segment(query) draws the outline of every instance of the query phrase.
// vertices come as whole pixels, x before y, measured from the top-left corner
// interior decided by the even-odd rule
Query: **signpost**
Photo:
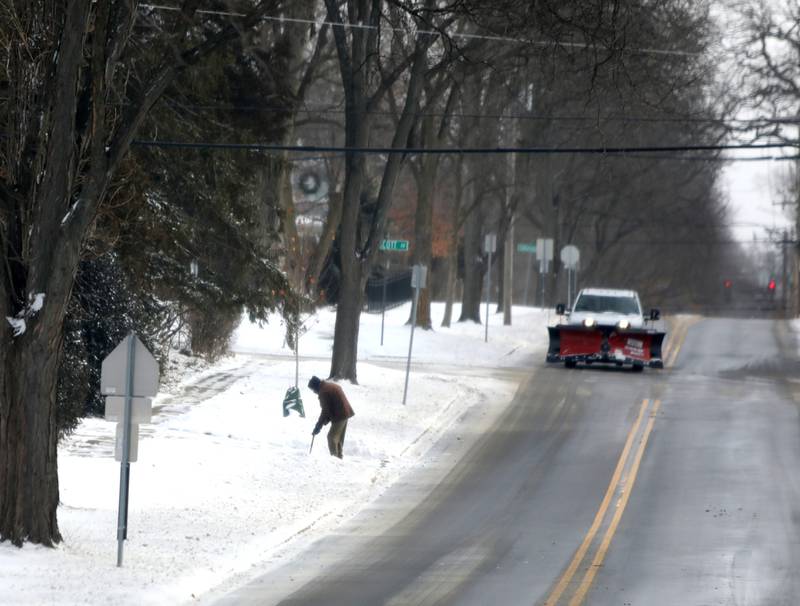
[[[560,257],[567,270],[567,284],[568,288],[567,299],[567,307],[571,309],[572,298],[578,284],[572,285],[576,277],[576,272],[580,258],[580,253],[578,248],[573,245],[568,245],[563,247],[560,253]]]
[[[412,267],[411,285],[414,290],[411,315],[412,319],[406,373],[403,400],[403,406],[406,402],[410,370],[410,365],[413,342],[414,331],[416,323],[417,308],[420,289],[425,288],[427,270],[426,266],[417,264]]]
[[[528,253],[529,257],[528,266],[526,274],[525,288],[524,293],[524,304],[528,306],[528,298],[530,278],[531,272],[532,272],[533,258],[536,251],[536,243],[519,243],[517,246],[517,251],[523,253]]]
[[[541,301],[543,309],[545,306],[545,298],[546,274],[549,273],[549,265],[553,258],[553,239],[545,238],[537,238],[536,249],[537,259],[539,262],[540,276],[540,280],[542,284],[542,297]]]
[[[489,310],[489,302],[491,287],[492,254],[496,251],[496,234],[492,233],[485,235],[484,250],[488,255],[487,285],[486,292],[486,315],[485,338],[485,342],[488,342]]]
[[[409,247],[409,240],[395,240],[385,239],[380,242],[379,250],[392,251],[407,251]],[[384,330],[386,303],[386,285],[388,276],[389,263],[387,259],[386,267],[387,273],[384,275],[383,282],[381,324],[381,338],[380,345],[382,346],[384,342]]]
[[[383,277],[382,284],[382,301],[381,324],[381,334],[380,345],[383,346],[384,342],[384,332],[385,318],[386,304],[387,284],[388,278],[389,262],[387,258],[386,266],[386,270]]]
[[[106,407],[106,419],[119,422],[116,431],[115,460],[121,461],[117,541],[118,545],[117,566],[122,567],[123,544],[127,536],[127,518],[130,463],[137,461],[138,451],[138,423],[149,422],[152,414],[151,399],[158,392],[159,374],[158,364],[152,355],[132,332],[103,360],[101,368],[101,393],[107,396]]]

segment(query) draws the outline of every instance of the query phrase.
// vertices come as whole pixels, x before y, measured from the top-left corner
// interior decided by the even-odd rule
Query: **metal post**
[[[580,260],[575,265],[573,272],[573,302],[577,297],[578,286],[577,277],[580,265]],[[571,301],[570,307],[572,303]]]
[[[380,345],[383,346],[384,342],[384,327],[386,304],[386,291],[388,275],[389,263],[387,258],[386,267],[386,272],[383,278],[382,299],[381,329],[381,336]]]
[[[486,301],[486,315],[485,338],[485,342],[488,342],[489,311],[489,304],[491,284],[492,253],[491,248],[488,253],[488,267],[487,278]]]
[[[546,260],[544,259],[540,261],[540,279],[542,287],[541,290],[542,297],[541,300],[541,306],[544,310],[545,306],[545,298],[546,282],[545,284],[546,276]]]
[[[529,253],[529,261],[526,276],[524,295],[524,302],[527,307],[529,299],[528,298],[530,278],[531,277],[533,261],[534,253]]]
[[[124,411],[122,452],[120,474],[120,486],[118,520],[118,543],[117,566],[121,568],[123,559],[123,545],[127,535],[127,516],[129,485],[130,465],[129,457],[130,451],[133,383],[135,356],[135,340],[132,332],[128,337],[128,349]]]
[[[299,377],[299,345],[300,327],[299,323],[296,328],[295,335],[295,360],[296,364],[295,381],[295,388],[298,389]]]
[[[567,284],[568,290],[567,295],[567,302],[568,308],[571,307],[572,291],[572,278],[573,270],[568,267],[567,270]]]
[[[403,406],[406,402],[410,370],[410,365],[413,342],[414,332],[416,321],[416,313],[420,288],[419,285],[414,288],[414,295],[412,303],[412,324],[411,328],[409,346],[407,364],[403,400]]]

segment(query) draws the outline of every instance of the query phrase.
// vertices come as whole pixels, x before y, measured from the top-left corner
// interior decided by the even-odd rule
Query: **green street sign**
[[[536,244],[534,243],[529,244],[523,243],[517,244],[517,251],[519,252],[536,253]]]
[[[407,251],[409,247],[409,241],[405,240],[382,240],[379,247],[380,250]]]

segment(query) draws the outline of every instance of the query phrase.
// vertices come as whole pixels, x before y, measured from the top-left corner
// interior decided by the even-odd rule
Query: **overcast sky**
[[[766,230],[772,228],[791,228],[792,223],[787,210],[781,207],[780,185],[789,170],[789,161],[754,161],[731,162],[724,170],[722,185],[733,211],[731,219],[736,240],[750,241],[754,236],[760,239],[764,238]],[[737,157],[752,157],[765,155],[761,149],[750,153],[736,152]]]
[[[733,225],[733,233],[736,240],[749,241],[754,237],[764,240],[768,229],[791,229],[793,223],[788,211],[780,206],[782,201],[781,188],[788,176],[790,161],[765,160],[730,162],[723,171],[722,189],[726,194],[733,212],[730,221]],[[724,63],[733,59],[741,30],[741,25],[730,7],[741,4],[740,0],[711,0],[712,15],[720,21],[724,39],[719,59]],[[737,158],[790,155],[791,150],[738,150],[726,152],[726,157]],[[782,0],[766,0],[777,9],[781,6]],[[731,62],[729,69],[735,70],[739,67]]]

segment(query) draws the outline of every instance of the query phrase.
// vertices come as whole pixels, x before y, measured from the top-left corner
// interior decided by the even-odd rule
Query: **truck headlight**
[[[596,322],[594,318],[585,318],[583,322],[584,326],[589,327],[593,327],[596,323]]]
[[[627,320],[620,320],[617,326],[621,329],[628,329],[630,326],[630,322]]]

